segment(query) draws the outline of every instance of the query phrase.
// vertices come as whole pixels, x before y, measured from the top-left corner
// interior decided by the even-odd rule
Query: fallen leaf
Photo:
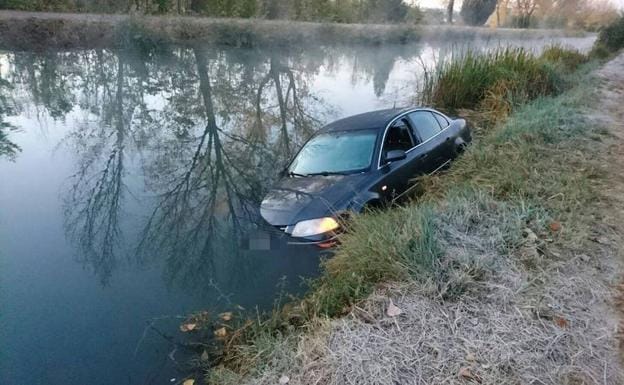
[[[391,317],[395,317],[401,314],[402,314],[402,310],[393,303],[392,299],[390,299],[390,302],[387,309],[387,315]]]
[[[475,381],[479,383],[482,381],[480,376],[472,372],[471,368],[467,367],[461,367],[459,371],[459,377],[464,379],[469,380]]]
[[[568,325],[568,321],[564,318],[560,316],[554,316],[553,319],[554,323],[561,328],[566,328]]]
[[[604,236],[601,236],[593,238],[594,241],[600,244],[602,244],[606,245],[610,244],[610,240],[606,237]]]
[[[188,379],[183,382],[183,385],[194,385],[195,381],[194,379]]]
[[[560,231],[562,227],[561,223],[557,221],[552,221],[549,226],[551,231],[556,232]]]
[[[476,361],[476,358],[474,354],[470,353],[468,353],[465,358],[467,362],[468,361]]]
[[[180,325],[180,331],[183,332],[188,332],[194,330],[197,326],[197,324],[195,323],[185,323]]]
[[[279,384],[284,385],[289,383],[289,377],[284,375],[285,376],[280,377],[279,382]]]
[[[233,315],[232,312],[224,312],[219,315],[220,319],[224,321],[229,321],[231,320]]]
[[[201,361],[207,361],[209,360],[209,356],[206,350],[204,350],[200,357]]]
[[[227,331],[225,327],[222,327],[214,331],[214,335],[219,338],[223,338],[227,336]]]

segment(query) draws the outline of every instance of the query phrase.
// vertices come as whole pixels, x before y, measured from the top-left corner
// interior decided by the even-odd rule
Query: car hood
[[[314,176],[304,177],[290,177],[281,179],[268,193],[262,202],[260,209],[262,217],[273,226],[284,226],[293,225],[300,221],[310,219],[323,217],[344,209],[351,199],[357,195],[361,183],[365,178],[365,174]]]

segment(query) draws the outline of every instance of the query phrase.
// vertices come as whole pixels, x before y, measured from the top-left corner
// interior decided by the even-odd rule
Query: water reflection
[[[165,261],[165,276],[168,282],[180,281],[197,286],[197,277],[206,277],[213,284],[215,278],[244,277],[243,269],[254,270],[253,264],[242,260],[244,252],[240,245],[250,231],[259,227],[257,207],[276,172],[276,165],[284,165],[293,152],[318,126],[327,110],[321,97],[309,91],[310,62],[305,62],[306,68],[297,68],[291,57],[258,51],[208,49],[204,47],[175,48],[153,52],[95,50],[76,53],[15,53],[9,56],[13,84],[20,84],[34,105],[58,121],[77,115],[64,141],[64,147],[75,153],[77,170],[70,178],[64,193],[65,230],[78,248],[78,260],[90,268],[103,286],[108,284],[119,264],[126,259],[145,265],[159,259]],[[150,202],[134,241],[121,229],[127,200],[137,199],[127,180],[137,167],[142,175],[145,195],[139,199]],[[233,288],[238,283],[222,282]]]
[[[11,96],[12,86],[10,82],[2,77],[2,69],[0,65],[0,162],[3,158],[7,158],[10,160],[15,160],[16,153],[20,151],[20,147],[9,139],[10,132],[17,130],[15,126],[5,120],[5,115],[12,115],[16,113],[14,105]]]

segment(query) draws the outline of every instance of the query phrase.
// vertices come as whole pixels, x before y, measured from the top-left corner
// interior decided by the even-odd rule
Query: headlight
[[[293,229],[292,236],[297,237],[303,237],[316,235],[328,232],[337,229],[339,226],[338,222],[333,218],[329,217],[322,218],[314,219],[302,221],[297,223]]]

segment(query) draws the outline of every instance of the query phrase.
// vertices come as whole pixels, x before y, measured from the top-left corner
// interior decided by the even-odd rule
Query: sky
[[[411,2],[419,4],[422,8],[444,8],[444,0],[412,0]],[[617,6],[620,10],[624,10],[624,0],[610,0],[613,4]],[[456,0],[456,9],[459,9],[460,3],[461,5],[461,0]]]

